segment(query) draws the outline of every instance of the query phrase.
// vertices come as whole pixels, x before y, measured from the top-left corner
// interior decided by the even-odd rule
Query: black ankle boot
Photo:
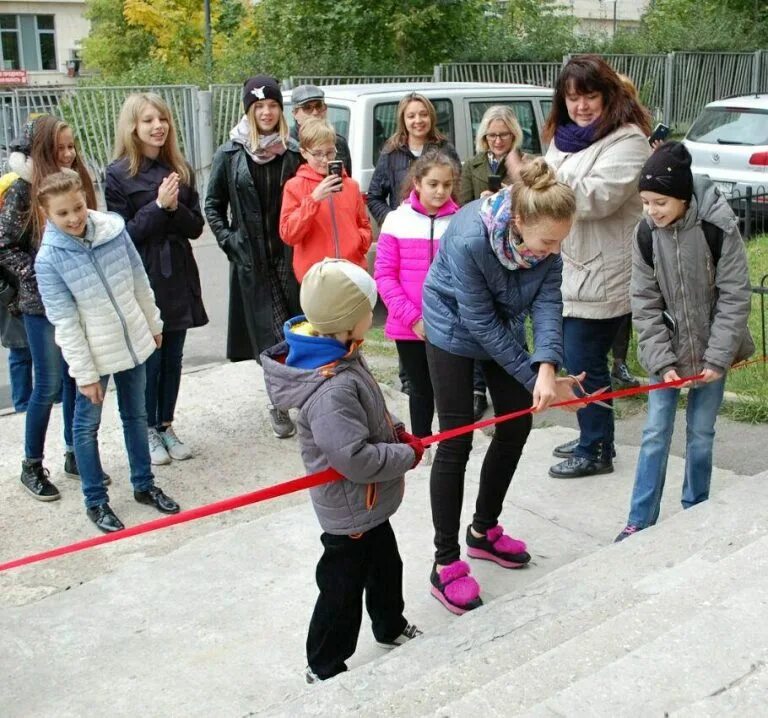
[[[60,494],[58,490],[49,480],[49,474],[48,470],[44,468],[41,461],[33,462],[25,459],[22,463],[22,470],[20,478],[20,482],[25,490],[36,499],[40,501],[54,501],[60,499]]]

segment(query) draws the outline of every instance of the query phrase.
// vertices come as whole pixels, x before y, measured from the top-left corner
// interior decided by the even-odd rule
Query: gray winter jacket
[[[755,349],[747,328],[751,304],[751,291],[745,250],[735,217],[726,200],[708,179],[695,177],[694,196],[684,217],[669,227],[656,227],[650,218],[644,219],[652,226],[653,268],[647,264],[640,252],[636,231],[633,246],[631,297],[633,322],[638,335],[640,361],[650,374],[662,377],[669,369],[675,369],[681,377],[694,375],[706,368],[724,372],[734,363],[750,356]],[[709,222],[724,232],[720,259],[716,267],[701,225],[702,219]],[[671,329],[666,325],[662,313],[666,309],[675,320]]]
[[[357,348],[339,361],[316,369],[303,369],[286,365],[279,360],[288,353],[288,343],[284,342],[262,353],[261,357],[268,393],[274,405],[282,409],[298,408],[297,430],[304,464],[309,474],[333,467],[346,478],[313,488],[310,493],[314,508],[323,531],[337,535],[351,535],[366,532],[387,520],[399,507],[404,493],[404,473],[414,465],[415,456],[412,447],[397,442],[396,427],[403,425],[389,414],[383,395]]]

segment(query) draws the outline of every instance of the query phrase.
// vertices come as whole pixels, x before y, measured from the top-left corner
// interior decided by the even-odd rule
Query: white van
[[[435,106],[439,128],[454,146],[463,162],[475,155],[475,138],[477,129],[486,110],[493,105],[501,104],[513,107],[524,134],[522,151],[536,155],[544,154],[546,147],[540,135],[552,105],[553,89],[529,85],[445,82],[441,83],[407,83],[323,86],[328,107],[328,119],[347,140],[350,147],[354,180],[358,181],[363,192],[367,190],[383,144],[395,130],[397,105],[402,97],[413,91],[428,97]],[[290,103],[290,92],[284,92],[286,118],[292,123],[293,119]]]

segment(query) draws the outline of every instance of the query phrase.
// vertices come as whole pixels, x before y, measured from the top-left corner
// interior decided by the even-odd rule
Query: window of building
[[[0,60],[2,64],[0,69],[9,70],[14,70],[21,69],[21,53],[20,38],[18,26],[18,17],[15,15],[6,15],[4,14],[0,16],[0,52],[1,56]]]
[[[2,14],[0,18],[0,61],[3,69],[48,70],[57,70],[54,15],[8,15]]]

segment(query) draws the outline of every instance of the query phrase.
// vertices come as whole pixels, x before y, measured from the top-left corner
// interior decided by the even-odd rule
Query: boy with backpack
[[[755,349],[747,327],[751,303],[751,291],[745,250],[732,209],[707,177],[692,177],[691,157],[683,144],[669,141],[657,149],[645,163],[639,179],[640,194],[647,216],[639,222],[634,242],[631,287],[632,318],[638,335],[640,361],[649,373],[651,383],[669,382],[690,376],[702,377],[689,384],[686,415],[687,429],[682,505],[684,510],[709,498],[715,421],[722,402],[726,372],[731,365],[750,356]],[[656,523],[658,518],[680,387],[650,391],[648,398],[648,414],[639,455],[628,522],[617,538],[617,542]]]

